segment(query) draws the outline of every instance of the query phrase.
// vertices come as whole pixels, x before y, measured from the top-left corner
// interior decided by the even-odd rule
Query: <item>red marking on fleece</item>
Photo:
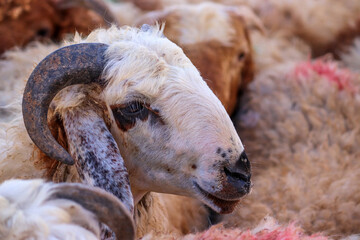
[[[296,65],[293,74],[297,77],[309,78],[315,74],[335,84],[340,91],[345,90],[349,91],[353,93],[359,90],[352,84],[352,80],[355,76],[350,70],[346,69],[341,69],[336,62],[333,62],[320,59],[320,60],[302,62]]]
[[[196,234],[192,239],[201,240],[263,240],[327,240],[328,238],[319,234],[315,234],[310,236],[304,234],[301,228],[297,227],[293,224],[291,224],[284,228],[279,226],[272,230],[266,229],[261,230],[257,233],[253,233],[249,230],[245,231],[241,231],[240,229],[227,229],[223,227],[218,225],[212,227],[208,230],[204,232]]]

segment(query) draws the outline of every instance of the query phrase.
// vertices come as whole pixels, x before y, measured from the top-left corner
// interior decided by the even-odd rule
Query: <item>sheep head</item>
[[[203,80],[197,70],[180,48],[163,36],[157,28],[147,28],[143,31],[131,28],[118,29],[114,27],[108,30],[99,30],[90,35],[86,41],[99,43],[83,43],[62,48],[51,54],[38,65],[30,77],[24,93],[23,108],[24,120],[30,136],[38,147],[51,157],[67,164],[73,163],[73,158],[78,162],[78,155],[87,156],[97,148],[101,154],[101,147],[83,146],[82,136],[72,143],[74,151],[70,151],[72,156],[55,141],[46,125],[48,107],[55,94],[65,87],[75,84],[97,83],[101,89],[98,96],[104,104],[103,109],[107,127],[111,133],[104,141],[115,139],[129,174],[132,192],[136,203],[149,191],[168,193],[197,197],[218,212],[225,213],[231,212],[242,197],[250,191],[250,165],[239,137],[224,107]],[[79,91],[74,91],[73,86],[64,90],[63,96],[56,102],[57,108],[64,120],[64,129],[68,128],[66,122],[69,110],[78,105]],[[89,127],[88,132],[94,135],[92,143],[99,145],[96,135],[104,135],[103,131]],[[79,133],[80,124],[67,133],[68,140]],[[85,162],[94,161],[98,156],[88,158]],[[87,171],[97,171],[95,166]],[[81,129],[82,134],[87,134]]]
[[[243,7],[231,7],[219,4],[211,3],[203,3],[196,5],[183,5],[165,8],[164,10],[149,13],[138,20],[138,25],[145,24],[153,24],[156,22],[166,22],[164,33],[169,39],[179,45],[192,62],[199,70],[202,76],[213,91],[224,105],[229,114],[233,113],[236,103],[239,90],[244,89],[253,78],[254,70],[251,46],[248,30],[254,27],[258,28],[262,28],[261,22],[249,8]]]

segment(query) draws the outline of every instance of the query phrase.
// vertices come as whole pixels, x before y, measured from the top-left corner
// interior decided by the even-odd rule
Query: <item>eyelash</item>
[[[124,107],[120,107],[116,110],[122,115],[127,116],[131,116],[136,115],[140,113],[145,109],[147,108],[145,103],[138,101],[133,101],[127,104]]]

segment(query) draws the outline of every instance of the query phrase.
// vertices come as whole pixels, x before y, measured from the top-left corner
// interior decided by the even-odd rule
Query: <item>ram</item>
[[[7,135],[2,141],[5,146],[1,155],[0,166],[1,181],[12,177],[27,178],[46,178],[56,181],[77,181],[103,188],[118,197],[131,212],[133,195],[136,213],[150,212],[149,207],[141,204],[151,197],[151,191],[184,195],[197,198],[217,212],[226,213],[233,211],[240,199],[250,191],[251,181],[250,163],[245,153],[244,148],[225,109],[201,77],[197,70],[180,48],[163,36],[161,29],[144,27],[142,30],[126,27],[120,29],[113,27],[107,30],[98,30],[93,32],[85,39],[76,38],[72,44],[54,52],[40,62],[31,75],[25,89],[23,103],[23,117],[26,128],[33,142],[28,138],[20,117],[7,125]],[[141,222],[141,213],[137,220],[137,227],[147,223]],[[129,178],[131,189],[126,188]]]

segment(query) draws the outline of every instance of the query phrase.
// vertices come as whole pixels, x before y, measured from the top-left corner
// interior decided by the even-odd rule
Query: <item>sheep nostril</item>
[[[246,172],[244,173],[246,174],[250,174],[251,172],[251,165],[245,152],[246,151],[243,151],[240,156],[238,160],[235,165],[236,169],[240,169]]]
[[[250,182],[251,174],[245,174],[238,172],[230,171],[228,168],[224,167],[224,172],[226,176],[236,180],[239,180],[247,183]]]

